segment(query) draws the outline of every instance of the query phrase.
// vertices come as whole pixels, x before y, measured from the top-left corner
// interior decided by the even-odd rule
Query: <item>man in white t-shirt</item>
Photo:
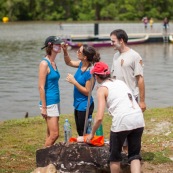
[[[95,118],[93,127],[91,133],[87,138],[87,142],[90,143],[90,140],[93,138],[96,131],[99,127],[102,122],[104,115],[105,106],[107,105],[108,111],[112,117],[112,122],[110,134],[110,154],[109,158],[110,166],[111,173],[120,173],[120,161],[122,160],[121,151],[124,142],[127,137],[128,141],[128,160],[130,164],[131,169],[131,173],[141,173],[141,166],[140,162],[141,158],[140,154],[141,146],[141,139],[145,125],[142,111],[135,99],[131,91],[127,85],[123,81],[116,79],[110,79],[110,72],[106,63],[101,62],[97,62],[91,70],[90,73],[93,74],[97,82],[100,84],[97,90],[97,112]]]
[[[110,34],[112,45],[117,52],[114,55],[113,62],[111,70],[111,73],[112,77],[123,81],[128,85],[137,101],[138,101],[139,105],[143,112],[146,110],[145,97],[145,87],[143,73],[143,64],[141,56],[135,51],[127,46],[128,37],[125,31],[120,29],[119,29],[112,31]]]
[[[127,46],[128,37],[125,31],[121,29],[113,30],[110,34],[112,45],[116,51],[114,55],[111,71],[111,76],[114,78],[124,81],[131,90],[143,113],[146,109],[145,98],[145,87],[143,73],[143,64],[141,56],[135,51]],[[127,143],[126,141],[123,148],[124,152],[127,152]]]

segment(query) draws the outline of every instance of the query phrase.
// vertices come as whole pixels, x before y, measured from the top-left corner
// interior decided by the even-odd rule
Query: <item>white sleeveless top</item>
[[[112,80],[104,82],[99,86],[103,86],[108,88],[107,107],[109,112],[112,117],[112,122],[111,131],[115,132],[124,131],[130,130],[142,127],[146,126],[145,125],[143,115],[141,109],[133,96],[132,92],[131,91],[128,87],[123,81],[111,79]]]

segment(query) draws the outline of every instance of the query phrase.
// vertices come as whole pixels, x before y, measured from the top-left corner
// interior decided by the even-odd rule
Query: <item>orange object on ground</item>
[[[89,144],[96,146],[103,146],[104,144],[104,137],[102,136],[94,136],[92,140],[91,139]],[[70,143],[77,142],[77,138],[71,137],[69,140]],[[88,134],[84,136],[84,141],[86,144],[86,139],[88,135]]]

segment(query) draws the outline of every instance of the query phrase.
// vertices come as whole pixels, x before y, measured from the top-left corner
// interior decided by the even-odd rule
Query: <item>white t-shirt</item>
[[[143,70],[142,59],[138,53],[132,49],[131,49],[127,51],[122,53],[118,52],[115,53],[113,60],[113,62],[111,70],[111,76],[116,78],[117,79],[124,81],[131,90],[134,96],[138,96],[139,94],[139,89],[137,85],[137,83],[136,76],[139,75],[143,76]]]
[[[112,122],[111,131],[115,132],[124,131],[130,130],[142,127],[146,126],[145,125],[143,115],[141,109],[133,96],[132,92],[131,91],[127,85],[122,81],[118,80],[111,80],[102,83],[101,86],[107,87],[108,89],[107,105],[108,111],[112,117]]]

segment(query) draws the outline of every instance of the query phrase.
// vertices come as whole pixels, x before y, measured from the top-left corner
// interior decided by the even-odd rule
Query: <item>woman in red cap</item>
[[[47,134],[45,143],[45,147],[53,145],[58,138],[59,134],[59,129],[60,101],[60,94],[58,80],[59,82],[60,75],[55,62],[56,55],[61,52],[61,45],[63,42],[59,37],[53,36],[49,36],[45,41],[44,45],[41,49],[45,48],[46,54],[46,55],[42,60],[40,63],[39,68],[39,85],[40,103],[39,103],[41,111],[41,115],[45,118],[47,126]]]
[[[110,77],[110,72],[106,63],[101,62],[97,62],[91,70],[91,74],[95,76],[96,81],[100,84],[97,90],[97,96],[98,106],[96,115],[94,123],[91,134],[88,136],[87,140],[88,144],[93,137],[96,131],[102,122],[104,115],[105,106],[107,105],[108,110],[112,118],[112,124],[110,134],[110,156],[109,158],[111,173],[120,173],[120,162],[122,159],[121,153],[123,144],[126,138],[128,139],[128,160],[131,166],[131,173],[140,173],[141,166],[140,162],[141,158],[140,154],[141,146],[141,138],[143,133],[144,125],[145,127],[144,121],[143,114],[131,91],[128,87],[123,81],[112,79]]]

